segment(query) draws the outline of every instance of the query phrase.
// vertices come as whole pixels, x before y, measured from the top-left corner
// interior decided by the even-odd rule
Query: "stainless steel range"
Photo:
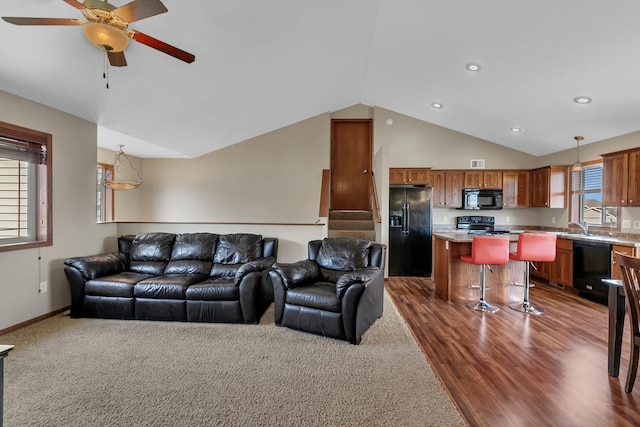
[[[460,216],[456,218],[456,223],[457,229],[464,230],[468,230],[468,234],[508,234],[510,230],[495,228],[495,218],[491,216]]]

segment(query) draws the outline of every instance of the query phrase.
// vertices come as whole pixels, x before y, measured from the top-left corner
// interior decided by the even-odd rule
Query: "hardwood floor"
[[[628,318],[626,320],[620,374],[619,378],[610,378],[607,373],[607,308],[548,285],[537,284],[531,291],[531,303],[546,310],[542,316],[528,315],[514,311],[504,304],[496,314],[481,314],[461,304],[453,304],[436,297],[432,279],[408,277],[390,277],[386,283],[386,288],[436,373],[470,426],[640,426],[640,384],[636,384],[632,394],[625,393],[624,388],[628,366],[629,341]]]

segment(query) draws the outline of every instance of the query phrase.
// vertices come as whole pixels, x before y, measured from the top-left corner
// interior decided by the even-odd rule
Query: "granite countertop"
[[[545,232],[557,235],[560,238],[575,240],[599,242],[632,247],[640,247],[640,240],[636,240],[628,238],[623,238],[611,236],[597,235],[587,235],[575,233],[540,231],[536,232]],[[453,242],[471,242],[474,236],[478,234],[469,234],[465,231],[452,231],[440,232],[436,231],[432,235]],[[501,236],[508,237],[512,241],[517,241],[519,235],[527,230],[510,230],[510,234],[499,234],[494,236]]]

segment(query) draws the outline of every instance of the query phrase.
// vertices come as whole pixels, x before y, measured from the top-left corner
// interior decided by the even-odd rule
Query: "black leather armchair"
[[[383,314],[384,269],[386,246],[364,240],[349,238],[326,238],[322,240],[315,240],[308,243],[308,260],[299,261],[294,263],[275,263],[269,273],[274,292],[275,324],[306,332],[317,334],[348,341],[353,344],[359,344],[363,333]]]

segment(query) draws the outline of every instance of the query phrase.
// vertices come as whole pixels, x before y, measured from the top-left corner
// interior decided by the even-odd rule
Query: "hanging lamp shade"
[[[580,162],[579,155],[579,147],[580,141],[584,139],[584,137],[580,136],[575,136],[574,139],[576,140],[577,148],[577,160],[575,164],[574,164],[572,168],[572,172],[583,172],[583,167]]]
[[[117,191],[123,191],[135,189],[142,184],[139,172],[133,165],[129,157],[124,153],[123,149],[124,145],[120,145],[119,150],[115,157],[111,177],[104,180],[104,185],[107,187]]]

